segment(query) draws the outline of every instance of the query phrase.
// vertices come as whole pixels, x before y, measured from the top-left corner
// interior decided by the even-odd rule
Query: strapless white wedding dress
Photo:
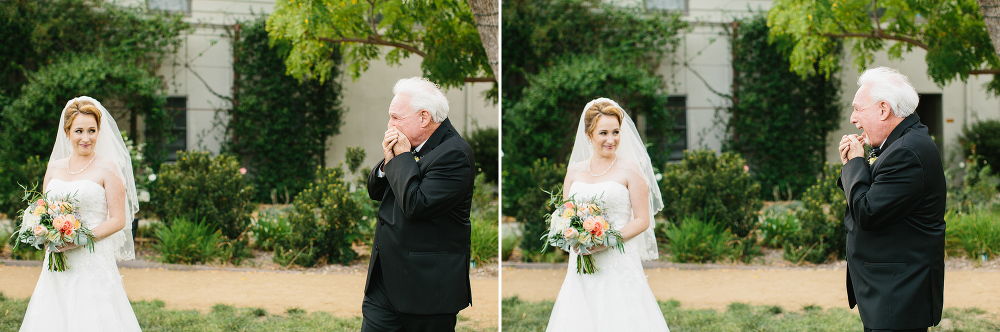
[[[566,276],[554,305],[546,331],[669,331],[665,320],[651,291],[639,257],[639,249],[630,241],[625,243],[625,254],[611,248],[594,254],[593,259],[598,272],[588,275],[577,274],[577,255],[571,252]],[[575,182],[571,185],[569,193],[579,200],[600,197],[609,218],[610,227],[621,230],[631,219],[632,215],[628,189],[620,183],[608,181],[594,184]]]
[[[68,268],[62,272],[52,272],[47,269],[49,254],[45,258],[39,278],[30,300],[20,331],[141,331],[136,317],[126,296],[114,253],[125,239],[125,234],[120,231],[95,243],[94,253],[83,246],[64,252]],[[53,179],[48,184],[48,195],[61,197],[75,193],[82,222],[88,228],[93,229],[109,218],[105,189],[100,185],[87,179],[69,182]]]

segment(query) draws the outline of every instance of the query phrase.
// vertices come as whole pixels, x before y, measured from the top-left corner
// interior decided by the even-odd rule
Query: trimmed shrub
[[[9,219],[13,220],[13,226],[19,227],[19,219],[17,215],[19,211],[24,209],[27,205],[23,200],[24,194],[24,190],[22,186],[30,188],[36,184],[41,189],[47,167],[47,161],[44,163],[38,155],[27,158],[23,163],[4,163],[0,164],[0,213],[4,213]]]
[[[746,162],[737,154],[729,152],[718,155],[712,150],[685,151],[683,161],[678,164],[667,164],[663,172],[663,177],[659,184],[665,208],[660,212],[660,216],[666,220],[675,223],[685,217],[696,216],[702,219],[716,222],[724,228],[728,228],[737,237],[746,237],[755,227],[758,212],[762,206],[760,195],[760,185],[752,179],[745,169]]]
[[[475,178],[474,190],[472,204],[472,210],[470,218],[472,223],[471,244],[471,256],[472,260],[481,265],[490,261],[496,261],[498,253],[499,232],[498,227],[498,217],[497,190],[496,185],[488,183],[486,174],[480,173]]]
[[[1000,186],[1000,177],[993,173],[990,165],[981,163],[979,155],[973,154],[966,161],[959,163],[959,170],[949,169],[947,173],[951,179],[947,199],[947,205],[949,209],[962,213],[970,213],[978,210],[991,208],[1000,205],[1000,196],[998,196],[998,186]]]
[[[292,225],[288,220],[287,213],[283,212],[279,212],[263,211],[256,222],[251,228],[253,243],[253,247],[263,250],[273,251],[277,243],[287,243],[292,236]]]
[[[288,215],[288,220],[292,227],[292,237],[285,243],[275,243],[275,262],[285,265],[293,264],[308,267],[318,264],[323,260],[329,263],[350,264],[358,255],[352,248],[351,244],[361,239],[361,233],[358,226],[362,216],[362,206],[352,196],[347,185],[343,181],[344,172],[340,166],[331,169],[318,167],[315,176],[317,180],[299,193],[295,198],[292,211]]]
[[[240,165],[235,157],[225,154],[213,157],[207,152],[180,152],[176,165],[163,165],[157,179],[152,185],[150,211],[168,226],[174,220],[180,219],[195,220],[204,220],[212,230],[220,230],[227,239],[236,239],[248,229],[251,214],[256,205],[250,201],[254,198],[253,188],[240,173]]]
[[[472,148],[476,163],[477,173],[485,175],[486,182],[496,184],[499,176],[499,155],[498,151],[499,147],[499,131],[497,128],[489,127],[474,130],[469,135],[467,140]]]
[[[734,239],[729,230],[721,227],[715,222],[711,221],[705,222],[693,217],[687,217],[678,224],[665,224],[664,229],[665,237],[668,241],[668,248],[671,254],[671,261],[682,263],[693,262],[700,263],[724,260],[734,254],[734,249],[731,243]]]
[[[161,227],[156,230],[157,243],[152,246],[160,254],[159,261],[166,263],[190,264],[209,263],[216,261],[221,253],[221,248],[224,238],[220,231],[205,221],[199,222],[194,222],[184,218],[173,219],[166,227]]]
[[[1000,211],[980,209],[967,213],[959,213],[951,210],[946,216],[947,224],[946,247],[949,252],[963,254],[972,259],[980,259],[984,254],[988,258],[994,258],[1000,255],[1000,217]]]
[[[962,134],[957,138],[962,148],[964,154],[968,159],[974,155],[982,156],[977,161],[980,167],[986,165],[990,165],[993,171],[991,174],[1000,175],[1000,142],[1000,120],[988,120],[984,121],[979,121],[963,127]]]
[[[562,191],[561,185],[565,179],[566,164],[554,163],[545,158],[533,161],[532,168],[527,170],[528,177],[534,185],[529,190],[525,190],[523,195],[519,196],[512,209],[515,217],[523,226],[524,234],[520,246],[525,253],[525,261],[531,261],[532,257],[535,257],[534,253],[552,251],[551,247],[546,246],[544,241],[540,240],[541,236],[547,232],[547,224],[544,217],[552,211],[548,203],[551,196],[545,191],[560,195]]]
[[[846,200],[842,189],[837,186],[837,181],[841,173],[841,165],[828,164],[824,171],[823,176],[803,194],[803,210],[798,214],[798,218],[801,223],[801,231],[790,237],[784,246],[784,259],[794,263],[800,263],[804,261],[815,263],[821,263],[831,260],[844,259],[846,254],[846,235],[844,227]]]

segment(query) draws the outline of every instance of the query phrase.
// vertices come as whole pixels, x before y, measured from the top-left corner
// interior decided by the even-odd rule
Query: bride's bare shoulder
[[[568,171],[577,172],[581,171],[585,171],[589,168],[590,159],[582,161],[569,165],[567,168]]]

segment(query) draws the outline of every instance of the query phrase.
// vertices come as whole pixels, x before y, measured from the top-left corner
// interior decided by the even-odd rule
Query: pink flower
[[[576,206],[575,205],[572,201],[568,201],[563,205],[568,209],[572,209]]]
[[[245,168],[240,168],[239,171],[242,174],[240,175],[245,175],[247,173],[247,169]]]
[[[750,168],[748,165],[744,165],[744,170],[745,172],[749,172]]]
[[[564,237],[568,239],[571,239],[577,236],[579,233],[576,229],[571,227],[572,228],[567,228],[563,233]]]
[[[46,227],[45,227],[41,225],[36,225],[33,230],[34,235],[37,236],[43,236],[47,231]]]

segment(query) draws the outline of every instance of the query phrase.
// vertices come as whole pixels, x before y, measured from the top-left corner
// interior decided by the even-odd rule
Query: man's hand
[[[863,144],[859,135],[844,135],[840,143],[839,150],[842,162],[844,164],[854,158],[863,157],[864,151]]]
[[[405,152],[410,152],[412,148],[409,139],[400,131],[393,128],[397,134],[397,139],[393,148],[394,155],[398,155]]]
[[[384,156],[385,162],[387,163],[396,155],[394,152],[394,147],[397,143],[399,134],[395,128],[389,128],[385,133],[384,139],[382,145]]]

